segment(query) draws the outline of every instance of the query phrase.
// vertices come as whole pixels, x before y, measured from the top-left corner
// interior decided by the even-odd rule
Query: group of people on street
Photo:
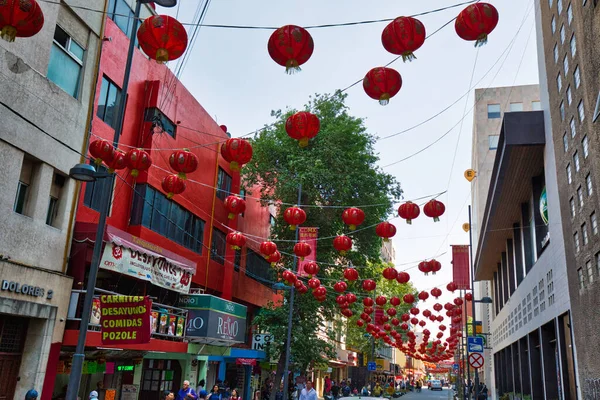
[[[197,388],[195,389],[190,386],[190,383],[187,379],[183,382],[182,387],[176,394],[171,391],[164,391],[161,396],[161,400],[206,400],[210,399],[215,400],[242,400],[238,390],[234,388],[235,389],[230,390],[225,383],[220,380],[219,379],[208,393],[205,389],[205,380],[203,379],[198,384]]]
[[[347,397],[353,394],[358,394],[358,389],[354,386],[350,380],[343,380],[338,384],[327,375],[324,380],[324,394],[323,392],[325,398],[329,397],[333,399],[336,399],[340,397]]]

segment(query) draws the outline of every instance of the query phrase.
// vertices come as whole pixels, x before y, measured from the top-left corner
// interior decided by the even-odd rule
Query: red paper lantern
[[[270,37],[268,43],[268,52],[272,59],[278,64],[286,67],[286,73],[291,74],[301,71],[300,66],[310,59],[314,49],[314,43],[312,38],[308,31],[301,27],[294,25],[285,25],[274,32]]]
[[[313,290],[313,294],[319,301],[319,298],[324,297],[326,296],[327,292],[326,288],[322,286],[320,286]]]
[[[400,324],[400,320],[396,318],[392,318],[391,323],[393,324],[391,325],[398,326]],[[395,332],[394,336],[398,335],[397,334],[397,332]]]
[[[455,298],[454,300],[454,304],[458,306],[462,306],[464,303],[462,299],[460,298]]]
[[[382,222],[376,226],[376,233],[379,237],[383,238],[384,243],[385,242],[389,241],[389,238],[393,237],[396,233],[396,227],[392,224],[386,221],[387,222]],[[391,278],[394,279],[396,278]]]
[[[344,235],[340,235],[336,237],[335,237],[333,241],[333,245],[336,250],[339,251],[342,256],[345,256],[348,250],[349,251],[352,247],[352,239],[349,237]]]
[[[402,323],[400,327],[402,330],[406,330],[404,331],[408,330],[408,324],[404,323],[403,324]]]
[[[242,233],[238,232],[231,232],[227,234],[226,238],[226,242],[230,245],[233,250],[240,250],[246,243],[246,238]]]
[[[13,43],[16,37],[30,37],[35,35],[42,29],[44,22],[44,15],[38,3],[34,0],[5,0],[0,2],[0,36],[5,40]]]
[[[112,143],[107,140],[102,139],[98,139],[89,144],[89,151],[96,165],[101,165],[103,161],[104,163],[108,164],[114,160],[115,156],[115,150]]]
[[[430,271],[430,266],[428,262],[427,261],[423,261],[418,264],[418,270],[422,272],[427,276]]]
[[[393,69],[385,67],[378,67],[370,70],[363,79],[363,88],[369,97],[378,100],[381,105],[387,105],[390,99],[398,93],[402,86],[402,79],[399,73]]]
[[[135,178],[135,177],[139,176],[139,172],[148,170],[152,164],[152,160],[150,156],[147,152],[142,149],[130,149],[126,154],[127,167],[131,170],[131,176]]]
[[[426,31],[424,25],[417,19],[410,17],[398,17],[384,28],[382,35],[382,43],[385,49],[390,53],[402,56],[403,61],[411,61],[416,58],[413,53],[423,45],[426,37]]]
[[[346,268],[344,271],[344,278],[349,281],[355,281],[359,279],[359,275],[357,270],[353,268]]]
[[[430,310],[427,309],[422,312],[422,313],[424,317],[429,318],[432,314]]]
[[[344,316],[350,318],[353,314],[353,313],[350,309],[346,308],[341,311],[341,312]]]
[[[387,302],[387,298],[384,296],[381,295],[377,297],[375,301],[377,305],[382,306],[386,304]]]
[[[375,310],[371,307],[364,307],[363,312],[367,314],[372,314],[374,311]]]
[[[440,325],[439,328],[441,331],[445,331],[446,330],[446,326],[444,325]]]
[[[125,153],[119,150],[115,150],[114,155],[114,156],[111,161],[105,161],[106,166],[107,165],[109,174],[110,173],[114,173],[116,169],[117,170],[121,170],[126,168],[127,166],[127,161]]]
[[[174,60],[182,56],[187,47],[188,41],[187,33],[183,25],[174,18],[166,15],[153,15],[145,20],[138,29],[137,36],[140,47],[148,57],[155,60],[159,63],[163,63],[169,61]]]
[[[344,210],[342,215],[342,219],[345,224],[348,225],[351,231],[355,230],[357,226],[362,224],[364,222],[365,216],[364,212],[358,208],[352,207]]]
[[[308,280],[308,285],[311,289],[315,289],[319,287],[320,287],[321,284],[319,279],[315,277],[312,278]]]
[[[364,325],[364,324],[363,320],[360,319],[356,321],[356,325],[359,327],[363,327]]]
[[[236,215],[244,213],[246,206],[246,201],[241,198],[235,195],[231,195],[226,197],[224,201],[224,205],[228,213],[228,219],[234,219]]]
[[[432,274],[433,275],[434,275],[441,270],[441,264],[439,261],[435,260],[430,260],[429,263],[429,268]]]
[[[221,147],[221,155],[226,161],[230,163],[230,167],[232,171],[239,171],[241,167],[252,159],[253,150],[251,144],[247,140],[238,138],[230,138],[223,143]]]
[[[401,304],[401,300],[397,297],[395,296],[390,299],[390,304],[392,304],[394,306],[399,306]]]
[[[420,311],[417,307],[414,307],[410,309],[410,313],[416,316],[417,315],[421,312]]]
[[[399,272],[397,277],[396,278],[397,282],[401,284],[403,284],[408,283],[410,279],[410,275],[406,272],[402,271],[403,272]]]
[[[426,324],[426,322],[422,320],[420,321],[419,322],[419,326],[424,327]]]
[[[162,188],[167,194],[167,198],[170,199],[176,194],[180,194],[186,189],[186,185],[185,181],[176,174],[172,174],[164,177],[161,184]]]
[[[275,252],[268,256],[268,260],[271,262],[271,266],[274,267],[276,264],[277,263],[281,261],[282,257],[279,251],[275,251]]]
[[[423,291],[418,294],[418,298],[423,301],[427,300],[429,296],[429,294],[425,291]]]
[[[335,283],[333,287],[335,291],[340,293],[345,291],[347,289],[347,285],[345,282],[341,281],[336,283]]]
[[[450,282],[446,287],[448,291],[453,292],[458,288],[456,283],[452,282]]]
[[[197,156],[187,149],[179,150],[172,153],[169,159],[169,163],[172,169],[177,172],[182,179],[186,179],[186,174],[191,173],[197,170],[198,164],[198,160]]]
[[[492,4],[480,2],[481,3],[472,4],[465,8],[458,16],[455,21],[455,29],[458,36],[467,41],[475,41],[475,47],[484,45],[487,41],[488,35],[494,30],[498,23],[499,17],[497,9]]]
[[[413,294],[408,293],[403,296],[403,299],[406,304],[411,304],[415,302],[415,298]]]
[[[419,321],[416,317],[412,317],[410,321],[412,325],[417,325]]]
[[[471,302],[473,298],[473,294],[469,292],[464,294],[466,295],[464,296],[466,301]]]
[[[443,337],[443,333],[441,332],[437,332],[439,333],[435,336],[439,339],[441,339]]]
[[[367,307],[372,307],[374,304],[374,300],[371,298],[369,297],[367,297],[363,299],[363,305]]]
[[[442,292],[439,288],[435,288],[431,290],[431,295],[435,297],[435,298],[439,298],[441,296]]]
[[[348,293],[346,296],[346,298],[349,304],[352,304],[356,302],[357,301],[357,297],[356,295],[352,293]]]
[[[376,285],[375,281],[369,279],[362,281],[362,286],[363,290],[368,291],[370,291],[375,290],[376,286]]]
[[[383,277],[388,280],[392,280],[396,279],[398,275],[398,271],[395,268],[391,267],[387,267],[389,268],[385,268],[382,273]]]
[[[312,276],[318,274],[318,273],[320,269],[317,263],[313,261],[311,261],[304,264],[304,271],[308,274]]]
[[[306,220],[307,217],[305,211],[298,207],[288,207],[284,212],[283,217],[285,221],[289,224],[291,230],[295,230],[297,226],[303,224]]]
[[[291,285],[296,283],[295,282],[297,281],[297,277],[293,272],[289,270],[285,270],[282,274],[282,278],[286,281],[285,282]]]
[[[228,129],[226,125],[221,125],[219,126],[224,133],[228,133]]]
[[[401,218],[406,220],[407,224],[412,224],[412,220],[417,218],[420,214],[420,209],[418,205],[409,201],[399,206],[398,213]]]
[[[336,302],[338,305],[347,304],[347,300],[345,295],[338,295],[336,298]]]
[[[320,132],[320,122],[318,117],[312,113],[302,111],[304,112],[298,112],[292,115],[287,119],[285,127],[288,136],[299,141],[299,146],[302,148],[307,147],[310,139],[314,138]]]
[[[397,310],[394,308],[388,308],[386,311],[387,314],[392,317],[396,315],[397,314]]]
[[[295,244],[294,248],[294,252],[299,259],[303,262],[304,258],[311,254],[312,249],[311,248],[309,244],[304,242],[299,242]]]
[[[301,280],[297,280],[294,284],[294,286],[296,289],[300,289],[303,285],[303,282]]]
[[[445,210],[445,208],[444,204],[434,199],[433,199],[426,203],[424,207],[424,211],[425,215],[429,217],[434,219],[434,223],[435,222],[439,221],[439,217],[444,214]]]

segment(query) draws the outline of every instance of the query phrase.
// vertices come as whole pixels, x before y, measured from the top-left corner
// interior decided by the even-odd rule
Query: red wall
[[[226,135],[200,104],[174,76],[166,66],[147,59],[139,49],[135,49],[123,131],[119,144],[120,150],[127,151],[132,147],[143,147],[151,154],[153,165],[147,173],[141,173],[136,183],[146,183],[160,191],[162,178],[170,172],[168,159],[173,149],[190,148],[197,156],[200,162],[198,170],[188,176],[187,189],[183,194],[175,196],[173,200],[205,221],[203,254],[200,255],[142,226],[129,226],[133,189],[136,182],[125,169],[117,173],[127,181],[116,179],[112,210],[107,224],[129,232],[159,246],[179,254],[197,263],[197,271],[193,279],[193,283],[219,293],[225,298],[236,298],[247,303],[262,306],[274,298],[273,291],[233,269],[233,252],[228,246],[225,265],[211,261],[209,255],[212,212],[214,204],[214,225],[227,234],[226,225],[236,230],[237,220],[229,220],[222,201],[215,198],[216,173],[218,165],[233,178],[232,192],[238,193],[240,183],[239,173],[233,173],[219,154],[220,143],[227,139]],[[97,108],[103,74],[121,88],[129,40],[120,29],[108,18],[105,35],[113,41],[104,41],[95,103]],[[157,107],[172,121],[178,124],[175,139],[166,133],[150,134],[151,124],[143,121],[144,110],[148,107]],[[250,204],[243,226],[253,232],[269,232],[268,210]],[[95,108],[91,141],[101,137],[112,141],[115,131],[97,116]],[[98,213],[83,205],[84,185],[80,196],[76,218],[78,222],[97,223]],[[201,182],[204,186],[190,181]]]

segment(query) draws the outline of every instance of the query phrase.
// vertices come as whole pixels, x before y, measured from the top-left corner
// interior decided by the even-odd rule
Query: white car
[[[443,390],[443,388],[440,380],[430,380],[431,384],[429,387],[430,390]]]

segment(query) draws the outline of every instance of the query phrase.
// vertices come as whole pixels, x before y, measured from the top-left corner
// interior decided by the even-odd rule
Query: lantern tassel
[[[439,222],[440,221],[439,217],[434,217],[433,221],[434,219],[434,222]]]
[[[308,146],[309,142],[309,139],[305,137],[299,140],[299,146],[300,148],[304,148]]]
[[[233,162],[230,162],[230,169],[233,171],[239,171],[239,163],[235,161],[231,161]]]
[[[340,250],[340,255],[343,256],[344,256],[348,253],[344,250],[342,250],[341,252]]]
[[[183,180],[187,179],[187,177],[185,173],[181,172],[179,172],[178,175],[179,178]]]
[[[130,175],[135,178],[137,178],[139,174],[139,170],[135,169],[132,169]]]
[[[353,231],[356,230],[356,225],[352,224],[349,225],[349,230]]]
[[[406,222],[407,224],[412,225],[412,219],[407,219]]]
[[[174,194],[173,192],[169,192],[167,195],[167,199],[172,199],[174,195]]]
[[[379,103],[380,105],[384,106],[388,104],[389,104],[390,95],[387,93],[385,93],[380,96]]]
[[[291,225],[290,224],[289,229],[292,231],[296,230],[297,225],[296,227],[296,225]]]
[[[480,47],[486,44],[488,40],[488,35],[486,34],[481,34],[477,39],[475,43],[475,47]]]
[[[3,27],[1,31],[0,32],[0,36],[5,40],[9,42],[14,42],[17,32],[16,28],[12,26],[8,25],[4,27]]]
[[[234,219],[235,215],[234,213],[229,213],[228,215],[228,219]]]
[[[155,59],[158,64],[163,64],[169,60],[169,57],[168,50],[163,48],[159,48],[156,52],[156,57]]]
[[[403,63],[404,62],[411,62],[416,59],[416,57],[413,52],[406,52],[402,54]]]
[[[286,74],[291,75],[295,74],[296,73],[301,72],[301,69],[296,59],[291,59],[286,62]]]

